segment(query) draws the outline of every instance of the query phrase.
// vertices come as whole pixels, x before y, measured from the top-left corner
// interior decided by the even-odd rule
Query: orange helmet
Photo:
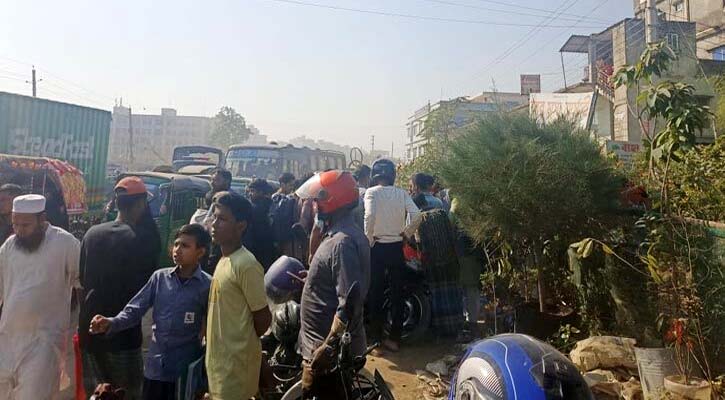
[[[339,170],[333,170],[317,174],[305,182],[296,192],[297,196],[303,199],[313,199],[317,202],[320,215],[330,215],[336,211],[347,207],[352,209],[357,205],[359,198],[359,193],[355,179],[350,172]]]

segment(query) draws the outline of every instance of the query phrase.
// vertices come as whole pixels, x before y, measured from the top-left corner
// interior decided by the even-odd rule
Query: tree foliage
[[[243,116],[236,112],[231,106],[223,106],[214,118],[211,140],[214,145],[225,149],[232,145],[242,143],[248,139],[252,134],[251,130],[246,126],[246,122]]]
[[[675,161],[681,160],[685,153],[693,148],[695,144],[696,134],[708,126],[711,114],[708,107],[700,104],[695,94],[695,88],[689,84],[667,80],[657,81],[667,69],[674,58],[674,53],[662,42],[647,47],[637,63],[621,68],[615,76],[615,86],[644,87],[637,97],[637,103],[641,108],[640,121],[644,118],[651,121],[661,120],[665,124],[653,137],[645,139],[645,145],[653,160],[661,160],[666,162],[671,159]]]
[[[493,115],[480,121],[459,139],[450,142],[450,148],[440,167],[440,175],[461,204],[463,216],[471,235],[479,241],[484,242],[493,231],[499,231],[509,238],[543,242],[558,237],[578,237],[585,232],[599,231],[609,225],[611,215],[618,211],[618,195],[624,181],[615,171],[612,163],[602,155],[598,146],[587,134],[570,122],[562,120],[546,125],[541,125],[526,116],[506,115]]]

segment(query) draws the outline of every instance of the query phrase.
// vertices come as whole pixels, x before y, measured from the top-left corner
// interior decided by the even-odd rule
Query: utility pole
[[[390,157],[391,159],[395,156],[393,156],[394,152],[394,142],[391,142],[391,148]]]
[[[37,90],[36,71],[33,65],[32,72],[32,95],[33,97],[37,97]]]
[[[645,21],[646,31],[646,38],[647,44],[652,44],[658,41],[657,32],[658,14],[656,6],[656,0],[647,0],[646,3]]]
[[[32,95],[33,97],[37,97],[37,82],[39,82],[43,80],[41,79],[37,80],[36,77],[36,70],[34,66],[32,66],[32,70],[31,81],[25,81],[26,83],[30,83],[32,86]]]
[[[133,126],[132,121],[132,110],[130,104],[129,106],[129,158],[128,156],[129,164],[129,169],[133,169],[134,159],[134,155],[133,151],[134,145]]]
[[[375,147],[375,136],[373,135],[371,135],[371,156],[374,151]]]

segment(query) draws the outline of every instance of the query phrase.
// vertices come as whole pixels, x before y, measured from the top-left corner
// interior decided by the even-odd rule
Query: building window
[[[667,44],[670,48],[673,51],[677,53],[680,49],[679,42],[679,35],[675,33],[668,33],[667,36]]]
[[[725,61],[725,46],[722,46],[712,50],[713,58],[713,60],[720,61]]]
[[[673,11],[676,13],[682,12],[684,9],[684,1],[680,1],[673,4]]]

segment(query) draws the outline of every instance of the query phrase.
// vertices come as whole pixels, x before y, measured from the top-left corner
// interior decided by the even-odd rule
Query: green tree
[[[246,124],[244,117],[238,113],[231,106],[223,106],[214,118],[211,140],[214,145],[225,149],[232,145],[243,143],[253,134]]]
[[[616,74],[615,85],[636,89],[639,93],[637,100],[640,111],[639,117],[643,132],[646,160],[637,166],[635,178],[645,186],[654,199],[653,206],[635,225],[639,242],[635,260],[629,261],[619,256],[608,246],[600,241],[589,238],[572,245],[582,259],[591,254],[594,243],[601,245],[603,251],[634,269],[647,271],[648,285],[653,289],[649,301],[656,305],[658,313],[656,324],[664,339],[674,347],[676,364],[687,382],[695,364],[705,378],[712,379],[711,357],[722,353],[723,345],[722,334],[725,306],[721,292],[725,287],[722,260],[715,253],[713,238],[696,218],[719,219],[723,217],[723,141],[719,140],[711,147],[696,147],[696,134],[709,126],[712,115],[707,107],[699,103],[693,85],[661,78],[675,56],[663,43],[648,45],[637,63],[621,68]],[[654,136],[650,137],[644,127],[646,122],[655,126]]]
[[[544,308],[546,286],[554,279],[569,276],[566,264],[568,245],[586,232],[604,234],[614,223],[619,209],[618,195],[624,181],[615,170],[612,162],[602,155],[598,145],[572,122],[561,120],[551,124],[539,124],[527,116],[507,114],[495,114],[479,121],[465,133],[450,142],[448,150],[439,167],[440,175],[459,203],[461,219],[469,234],[480,243],[487,242],[491,237],[500,236],[514,244],[517,258],[532,258],[537,271],[541,312]],[[545,282],[545,275],[553,278]]]

